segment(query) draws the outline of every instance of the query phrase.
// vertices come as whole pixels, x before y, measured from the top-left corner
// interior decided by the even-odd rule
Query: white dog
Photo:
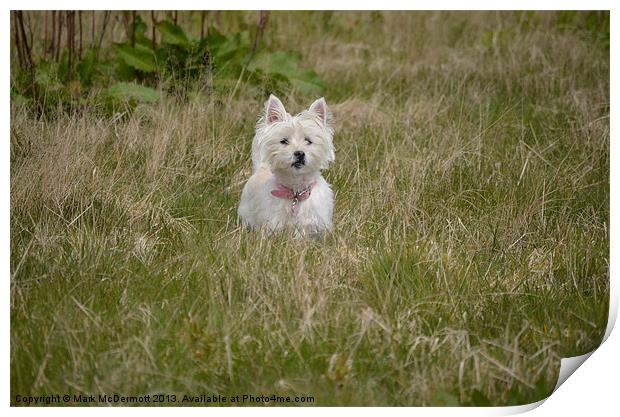
[[[321,175],[321,170],[326,169],[335,158],[330,113],[324,98],[318,99],[306,110],[293,117],[287,113],[281,101],[272,94],[267,101],[262,116],[258,121],[252,145],[253,174],[246,184],[242,192],[238,213],[242,224],[258,229],[270,231],[291,230],[296,235],[308,235],[321,234],[332,230],[333,194],[329,185]]]

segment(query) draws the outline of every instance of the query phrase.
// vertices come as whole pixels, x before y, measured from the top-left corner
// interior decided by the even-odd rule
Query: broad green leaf
[[[240,32],[239,31],[239,35],[240,45],[244,47],[248,47],[251,45],[252,41],[249,30],[244,30]]]
[[[244,42],[244,37],[243,32],[235,35],[227,39],[216,47],[213,50],[215,62],[220,64],[220,65],[228,63],[227,61],[234,60],[238,62],[244,56],[249,53],[250,50],[249,45]]]
[[[207,32],[207,36],[203,39],[209,47],[209,48],[216,49],[228,39],[222,34],[214,27],[210,27]]]
[[[278,74],[288,78],[293,75],[298,71],[297,66],[297,60],[294,55],[283,52],[276,52],[272,53],[264,53],[257,55],[253,61],[248,65],[248,69],[251,71],[259,70],[268,75],[271,74]]]
[[[290,81],[294,88],[295,88],[300,92],[307,95],[318,94],[322,93],[325,89],[324,85],[316,83],[293,78]]]
[[[292,85],[303,94],[318,94],[322,93],[325,89],[325,84],[318,75],[313,70],[308,69],[302,70],[295,74],[289,77]]]
[[[326,87],[320,77],[313,70],[305,69],[300,69],[297,64],[299,59],[296,55],[284,52],[276,52],[274,53],[262,53],[256,56],[248,66],[249,71],[255,71],[259,70],[269,76],[279,75],[290,82],[292,86],[304,94],[315,94],[323,92]]]
[[[139,44],[137,44],[134,48],[127,44],[115,44],[115,48],[118,55],[126,64],[134,68],[148,73],[151,72],[155,72],[157,68],[155,57],[151,49]]]
[[[162,21],[157,24],[158,31],[162,34],[164,42],[175,45],[186,46],[190,43],[185,33],[181,27],[169,21]]]
[[[144,35],[146,33],[147,27],[146,23],[143,21],[139,15],[136,16],[135,25],[135,32],[136,36],[140,35]]]
[[[161,94],[156,90],[139,84],[122,82],[119,82],[114,84],[107,89],[107,95],[115,99],[123,101],[128,101],[133,100],[137,102],[155,102],[159,100]]]

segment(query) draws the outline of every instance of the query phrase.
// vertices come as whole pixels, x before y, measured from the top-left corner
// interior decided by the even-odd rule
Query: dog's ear
[[[284,121],[287,113],[281,101],[275,96],[272,93],[269,98],[265,104],[265,119],[268,125],[277,122]]]
[[[323,125],[327,126],[330,123],[331,115],[325,100],[322,96],[321,98],[317,100],[312,103],[309,109],[310,112],[316,114]]]

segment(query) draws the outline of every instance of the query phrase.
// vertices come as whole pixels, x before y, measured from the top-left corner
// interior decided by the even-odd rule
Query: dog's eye
[[[288,139],[285,138],[281,140],[280,143],[284,145],[288,145],[289,143]]]
[[[305,140],[308,144],[312,144],[313,143],[310,139],[306,137]]]

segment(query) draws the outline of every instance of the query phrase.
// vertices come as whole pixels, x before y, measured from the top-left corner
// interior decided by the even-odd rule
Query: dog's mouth
[[[297,160],[291,164],[292,167],[296,169],[301,169],[305,164],[305,162],[300,160]]]

